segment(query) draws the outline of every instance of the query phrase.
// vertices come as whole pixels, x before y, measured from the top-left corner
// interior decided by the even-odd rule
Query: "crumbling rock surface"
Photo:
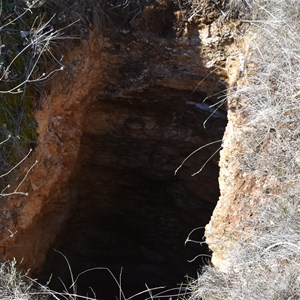
[[[107,267],[117,274],[122,266],[128,292],[136,292],[143,288],[145,282],[155,285],[174,285],[183,281],[185,273],[194,276],[199,264],[188,264],[186,259],[191,259],[202,250],[197,247],[185,248],[184,243],[189,231],[207,224],[219,196],[218,181],[218,155],[213,156],[222,143],[216,143],[196,153],[187,161],[174,177],[174,172],[186,156],[199,147],[211,142],[221,141],[226,123],[226,110],[223,106],[215,113],[209,106],[225,98],[228,85],[233,86],[239,75],[242,63],[237,30],[239,22],[222,22],[222,14],[218,10],[209,8],[209,23],[202,18],[193,22],[184,22],[182,14],[172,1],[150,1],[142,13],[128,23],[108,29],[101,36],[91,32],[89,38],[68,53],[65,63],[66,71],[55,78],[51,86],[51,92],[45,100],[42,109],[36,112],[38,127],[38,145],[28,161],[28,165],[38,159],[38,164],[31,172],[23,188],[30,193],[28,197],[13,197],[2,203],[1,212],[3,217],[1,255],[5,259],[15,257],[21,262],[24,269],[31,268],[33,273],[46,277],[52,273],[69,281],[68,271],[61,255],[54,252],[54,247],[66,255],[75,273],[98,266]],[[113,296],[113,284],[107,281],[108,275],[92,274],[82,279],[82,292],[86,293],[87,285],[91,285],[108,298]],[[200,175],[190,177],[207,163]],[[201,229],[195,239],[201,240]],[[10,231],[16,234],[9,238]]]

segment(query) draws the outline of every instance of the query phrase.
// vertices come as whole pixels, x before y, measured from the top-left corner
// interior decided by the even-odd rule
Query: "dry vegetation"
[[[5,141],[0,144],[1,148],[0,155],[0,174],[10,173],[14,166],[26,156],[31,148],[35,146],[36,138],[36,123],[33,116],[33,111],[42,104],[39,101],[45,93],[44,84],[51,78],[54,73],[63,69],[60,52],[58,54],[56,46],[61,38],[65,28],[56,29],[53,25],[53,21],[54,15],[43,6],[44,1],[39,0],[29,1],[18,0],[10,1],[4,1],[0,0],[0,95],[1,99],[0,106],[0,141]],[[3,188],[7,181],[8,176],[0,175],[0,188]],[[68,37],[64,36],[64,40]]]
[[[251,128],[251,134],[244,137],[243,144],[243,156],[239,158],[239,168],[246,174],[251,174],[259,182],[263,177],[276,183],[275,188],[261,187],[261,205],[258,209],[258,213],[244,224],[254,229],[250,232],[238,234],[242,237],[229,254],[231,264],[227,272],[219,272],[212,266],[208,266],[191,286],[192,299],[214,300],[219,299],[256,299],[285,300],[300,299],[300,215],[299,196],[300,146],[299,142],[300,132],[300,110],[299,106],[300,92],[300,8],[298,0],[281,0],[263,1],[232,1],[232,8],[248,6],[249,11],[253,12],[251,16],[252,30],[257,34],[257,38],[252,46],[252,53],[249,59],[255,66],[245,84],[239,88],[234,96],[244,100],[244,112],[245,120],[242,126]]]

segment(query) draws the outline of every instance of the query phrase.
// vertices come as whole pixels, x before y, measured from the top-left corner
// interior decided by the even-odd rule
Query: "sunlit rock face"
[[[183,14],[173,1],[150,1],[139,14],[130,19],[122,18],[124,11],[118,11],[119,17],[114,17],[101,33],[96,31],[90,33],[89,37],[68,53],[65,60],[66,71],[55,78],[48,96],[42,109],[36,112],[39,142],[30,160],[39,160],[37,168],[33,169],[24,187],[29,193],[29,197],[9,199],[10,215],[6,215],[1,235],[5,241],[1,249],[3,258],[15,257],[21,261],[23,268],[29,268],[43,281],[53,273],[53,288],[62,289],[58,277],[68,284],[71,278],[63,256],[53,249],[58,250],[67,257],[75,275],[90,268],[102,267],[108,268],[118,277],[122,268],[122,285],[126,294],[130,295],[145,288],[145,284],[173,287],[184,281],[184,275],[194,276],[202,261],[187,262],[199,254],[206,254],[206,248],[193,244],[184,245],[186,238],[193,229],[205,226],[208,222],[219,196],[218,177],[218,152],[226,123],[226,108],[220,104],[225,100],[228,83],[232,84],[239,68],[236,63],[239,52],[235,44],[237,24],[220,22],[222,15],[219,10],[208,6],[194,22],[185,22]],[[79,293],[92,295],[90,287],[101,297],[112,300],[119,291],[107,270],[98,270],[80,275],[78,282]],[[198,229],[191,238],[198,241],[203,237],[203,229]],[[194,152],[174,176],[175,171],[186,157]],[[5,228],[18,232],[11,238],[5,239],[9,233]],[[203,168],[196,176],[190,176]],[[4,217],[5,204],[1,212]]]

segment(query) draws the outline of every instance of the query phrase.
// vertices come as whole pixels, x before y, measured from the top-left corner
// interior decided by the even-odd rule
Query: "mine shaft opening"
[[[207,248],[192,243],[185,246],[186,237],[194,229],[204,226],[208,223],[219,196],[218,177],[219,170],[218,163],[220,142],[204,148],[189,158],[174,177],[174,172],[187,155],[203,145],[222,139],[226,122],[226,113],[221,111],[214,115],[201,104],[206,94],[160,87],[156,87],[141,92],[129,94],[124,97],[100,97],[87,108],[78,162],[70,183],[71,188],[69,217],[48,253],[43,273],[44,279],[53,274],[50,286],[57,290],[63,290],[59,278],[68,286],[72,283],[65,259],[56,249],[66,256],[73,271],[74,276],[88,269],[100,267],[108,268],[118,279],[122,269],[121,279],[123,291],[127,297],[146,289],[145,282],[149,288],[161,286],[168,288],[178,287],[185,279],[186,275],[195,278],[203,259],[199,258],[192,263],[187,262],[200,254],[207,254]],[[93,296],[94,291],[98,299],[114,299],[119,293],[118,286],[107,270],[99,269],[82,274],[76,282],[79,294]],[[192,238],[201,242],[204,231],[200,229],[193,234]],[[196,176],[190,176],[206,164],[205,168]],[[145,294],[134,299],[146,299],[149,295]],[[202,124],[207,120],[205,129]],[[214,152],[218,153],[211,157]]]

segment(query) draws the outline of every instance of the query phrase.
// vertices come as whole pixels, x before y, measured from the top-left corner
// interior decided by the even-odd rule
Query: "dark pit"
[[[184,159],[197,148],[222,139],[226,118],[224,113],[212,115],[205,107],[197,104],[202,102],[205,95],[191,92],[156,86],[124,97],[100,97],[87,108],[78,163],[70,182],[71,192],[70,199],[71,207],[68,218],[48,253],[45,266],[40,277],[44,281],[52,274],[51,287],[60,291],[64,290],[61,280],[68,288],[71,284],[71,277],[63,254],[68,260],[75,278],[79,274],[89,269],[100,268],[81,274],[76,283],[78,294],[92,297],[94,292],[98,299],[116,299],[119,294],[119,288],[110,272],[121,282],[123,292],[128,297],[143,290],[156,287],[175,288],[186,281],[186,276],[196,277],[196,272],[207,258],[201,257],[190,263],[199,254],[207,255],[207,247],[192,243],[185,244],[187,237],[193,229],[205,226],[208,222],[219,196],[218,177],[218,149],[222,143],[217,142],[197,152],[189,158],[174,177],[174,172]],[[202,241],[203,227],[193,233],[192,238],[198,241]],[[145,299],[150,296],[148,292],[134,299]],[[198,175],[190,176],[205,165]],[[204,129],[203,124],[210,117]],[[153,292],[158,293],[164,289]]]

